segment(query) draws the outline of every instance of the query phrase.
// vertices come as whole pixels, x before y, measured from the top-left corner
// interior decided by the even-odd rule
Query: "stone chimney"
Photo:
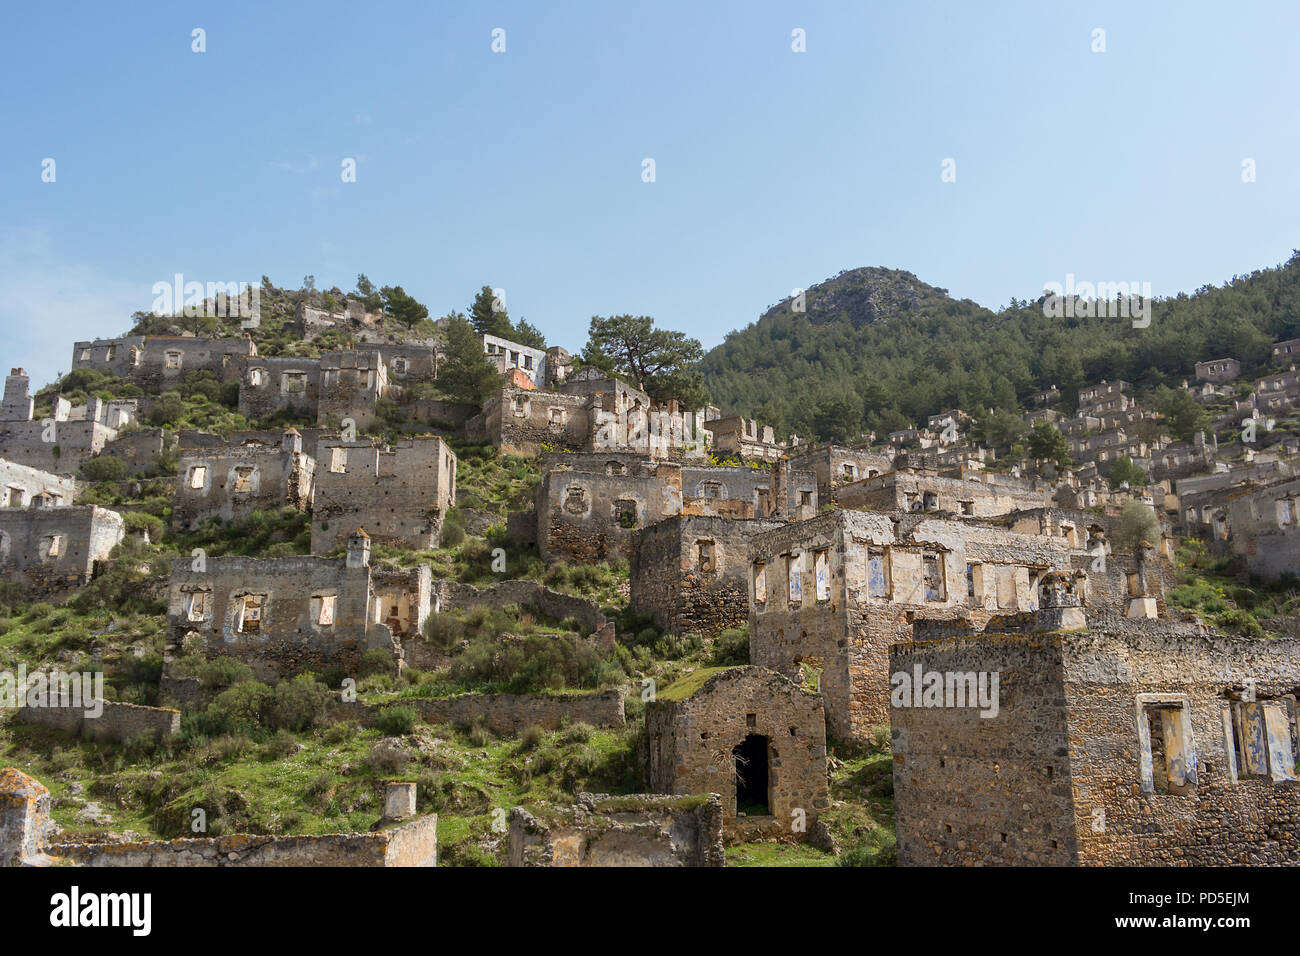
[[[370,558],[370,537],[363,529],[359,528],[348,538],[347,547],[346,568],[352,568],[368,567]]]
[[[412,782],[388,782],[385,788],[384,820],[390,822],[406,820],[416,815],[416,784]]]
[[[282,438],[282,450],[286,452],[300,453],[302,449],[302,436],[295,428],[291,427],[284,431]]]

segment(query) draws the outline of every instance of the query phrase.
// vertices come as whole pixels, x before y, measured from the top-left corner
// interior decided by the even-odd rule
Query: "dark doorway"
[[[736,777],[736,801],[737,813],[752,816],[764,816],[770,814],[768,787],[769,778],[768,759],[769,742],[767,737],[759,735],[748,735],[744,741],[733,749]]]

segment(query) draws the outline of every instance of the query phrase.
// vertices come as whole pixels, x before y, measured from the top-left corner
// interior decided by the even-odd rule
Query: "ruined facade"
[[[672,684],[646,705],[646,720],[649,754],[649,783],[652,791],[676,794],[717,793],[721,798],[725,828],[743,831],[744,838],[785,835],[805,839],[820,812],[828,807],[825,712],[820,698],[774,672],[758,666],[723,668],[697,685],[688,675],[680,694]]]
[[[448,445],[438,436],[426,436],[397,441],[391,448],[370,440],[348,442],[336,437],[323,437],[316,446],[316,473],[312,528],[312,553],[325,553],[339,546],[354,529],[362,526],[376,543],[399,543],[417,549],[436,547],[447,510],[455,504],[457,458]]]
[[[291,428],[282,433],[279,445],[268,445],[252,434],[244,436],[236,433],[228,444],[218,447],[191,448],[179,456],[173,508],[173,526],[180,531],[194,530],[207,518],[217,518],[226,523],[242,521],[255,511],[275,511],[287,507],[305,511],[311,509],[315,466],[314,458],[302,451],[302,434]]]
[[[149,335],[78,342],[73,345],[72,369],[88,368],[113,373],[153,394],[158,394],[181,383],[189,373],[196,371],[211,372],[219,381],[236,382],[243,372],[246,360],[258,354],[250,337],[225,339],[188,336]]]
[[[1227,526],[1222,530],[1226,536],[1230,530],[1233,551],[1243,558],[1249,571],[1260,578],[1275,580],[1284,576],[1300,576],[1300,479],[1289,478],[1259,487],[1234,493],[1226,498]]]
[[[819,499],[823,505],[837,502],[840,488],[893,470],[894,450],[887,445],[883,451],[874,451],[866,446],[841,446],[827,444],[823,445],[802,445],[789,451],[791,467],[803,471],[810,471],[815,475]]]
[[[257,422],[281,413],[306,421],[315,421],[318,413],[320,381],[320,364],[318,358],[258,357],[248,360],[240,382],[238,397],[238,412],[251,422]]]
[[[97,563],[106,561],[125,533],[124,519],[118,513],[95,505],[18,509],[0,509],[0,573],[5,579],[22,583],[31,594],[52,595],[62,594],[86,584],[95,575]]]
[[[343,350],[321,354],[319,362],[319,392],[317,408],[317,424],[330,425],[351,419],[358,430],[368,430],[377,423],[376,402],[386,395],[388,387],[388,369],[379,350]]]
[[[430,610],[431,581],[428,565],[402,571],[370,568],[368,536],[358,532],[349,539],[347,557],[337,559],[313,556],[273,558],[209,557],[199,562],[186,558],[173,561],[168,598],[168,654],[200,652],[211,658],[226,655],[248,662],[260,679],[274,679],[338,663],[355,675],[362,654],[373,647],[391,651],[395,664],[401,657],[399,637],[404,630],[421,627]]]
[[[713,637],[725,629],[745,626],[749,613],[748,584],[749,575],[748,542],[753,534],[781,526],[781,520],[767,518],[737,518],[680,514],[634,532],[630,568],[630,605],[635,612],[652,617],[659,628],[674,634],[696,633]]]
[[[77,482],[73,478],[54,474],[6,460],[0,458],[0,508],[54,507],[73,503],[77,493]]]
[[[1000,698],[995,716],[982,716],[978,707],[937,705],[916,698],[892,710],[896,826],[900,865],[1275,865],[1300,863],[1300,780],[1296,777],[1295,694],[1300,682],[1300,650],[1294,640],[1254,640],[1204,636],[1190,627],[1112,622],[1069,633],[1009,632],[899,645],[891,649],[890,672],[905,676],[934,673],[945,690],[965,676],[999,675]]]
[[[829,730],[839,738],[859,738],[888,720],[887,656],[889,645],[910,639],[912,621],[919,618],[965,618],[980,625],[997,614],[1038,608],[1040,578],[1050,571],[1072,569],[1069,543],[1059,537],[1020,533],[970,520],[946,520],[916,515],[836,511],[753,536],[750,548],[750,662],[776,670],[797,682],[815,681],[825,700]]]
[[[966,517],[992,517],[1023,509],[1044,507],[1051,503],[1051,490],[1047,484],[1024,479],[983,476],[977,479],[944,477],[932,472],[909,469],[904,471],[892,471],[844,485],[838,489],[836,500],[840,507],[860,510],[920,512],[943,512]]]

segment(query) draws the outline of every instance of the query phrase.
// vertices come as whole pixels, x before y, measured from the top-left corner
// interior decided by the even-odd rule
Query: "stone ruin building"
[[[734,518],[706,515],[677,515],[636,531],[632,538],[630,570],[630,606],[634,611],[652,618],[658,627],[672,634],[697,633],[713,637],[724,629],[744,627],[748,620],[749,540],[754,534],[783,526],[783,520],[768,518]]]
[[[1226,496],[1226,524],[1222,530],[1226,537],[1230,528],[1233,551],[1243,558],[1250,572],[1260,578],[1274,580],[1287,576],[1300,576],[1300,479],[1288,478],[1258,487],[1236,490]]]
[[[277,435],[273,433],[234,432],[227,442],[191,444],[185,435],[181,436],[172,518],[173,526],[180,531],[194,530],[206,519],[215,518],[227,523],[242,521],[256,511],[277,511],[285,507],[306,511],[312,508],[315,460],[302,449],[302,435],[293,427]]]
[[[678,794],[716,793],[721,797],[724,829],[733,841],[785,836],[804,840],[812,833],[819,813],[829,807],[825,715],[820,696],[763,667],[745,666],[719,669],[702,679],[695,673],[664,689],[645,707],[649,756],[649,786],[655,792]]]
[[[78,342],[74,344],[71,368],[83,368],[112,373],[156,395],[181,383],[186,375],[195,371],[211,372],[220,382],[237,382],[243,373],[246,361],[257,356],[257,350],[251,338],[213,338],[184,335],[148,335]]]
[[[810,671],[825,700],[829,729],[838,739],[861,739],[888,720],[888,647],[909,640],[914,621],[963,619],[981,627],[996,615],[1039,609],[1044,576],[1053,571],[1069,573],[1070,589],[1086,608],[1145,617],[1163,613],[1163,581],[1169,564],[1152,545],[1129,556],[1114,553],[1100,527],[1089,535],[1084,514],[1070,520],[1068,534],[1061,531],[1061,519],[1044,512],[994,519],[947,519],[907,513],[880,513],[839,510],[754,535],[750,544],[750,661],[802,682]]]
[[[391,652],[396,669],[402,658],[402,638],[416,635],[432,609],[430,568],[424,564],[411,569],[371,569],[369,536],[359,529],[349,537],[346,558],[299,556],[263,559],[236,557],[181,558],[173,561],[168,595],[168,657],[199,652],[208,657],[232,656],[249,664],[260,679],[277,679],[310,670],[319,673],[325,666],[340,665],[355,675],[365,651],[376,648]]]
[[[0,458],[0,508],[15,509],[34,507],[51,507],[73,504],[77,493],[77,481],[70,477],[47,472]]]
[[[312,525],[312,553],[319,554],[335,550],[353,529],[364,526],[375,543],[401,543],[417,549],[437,548],[444,518],[456,499],[456,456],[444,440],[435,436],[412,437],[387,446],[371,440],[349,441],[327,435],[318,441]]]
[[[125,535],[125,521],[119,513],[95,505],[65,505],[52,507],[0,509],[0,577],[22,584],[31,595],[64,596],[89,582]]]
[[[543,456],[536,504],[538,549],[544,559],[578,561],[622,557],[631,560],[634,531],[677,515],[713,515],[736,519],[808,517],[817,512],[817,483],[811,472],[794,472],[784,460],[767,470],[743,465],[729,466],[697,465],[651,459],[635,455],[610,453],[606,454],[558,454]]]
[[[945,477],[933,471],[908,468],[861,479],[841,486],[836,493],[836,503],[845,508],[885,512],[942,512],[969,517],[991,517],[1015,511],[1048,506],[1052,502],[1050,486],[1044,482],[1000,476],[984,475],[972,478]]]
[[[1297,864],[1300,860],[1300,781],[1296,774],[1296,699],[1300,684],[1300,644],[1291,639],[1244,639],[1208,635],[1197,625],[1101,617],[1087,629],[1061,630],[1059,620],[1038,621],[1030,614],[991,623],[985,632],[936,636],[919,627],[916,641],[897,644],[890,649],[889,671],[911,696],[900,695],[891,710],[897,839],[900,865],[1204,866]],[[999,678],[996,713],[971,704],[971,687],[992,674]],[[922,696],[918,683],[934,689],[931,696]]]

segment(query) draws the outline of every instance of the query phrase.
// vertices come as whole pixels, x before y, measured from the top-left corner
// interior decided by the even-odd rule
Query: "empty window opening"
[[[181,351],[169,351],[165,353],[165,367],[169,369],[181,369],[183,360]]]
[[[1151,792],[1166,794],[1183,793],[1196,782],[1195,769],[1190,762],[1191,748],[1190,736],[1184,720],[1185,710],[1180,704],[1147,704],[1143,709],[1144,721],[1149,729],[1142,755],[1143,764],[1149,762],[1151,777]]]
[[[329,594],[312,597],[312,617],[315,622],[322,626],[334,625],[336,594]]]
[[[798,555],[791,555],[786,558],[787,567],[788,595],[789,603],[796,604],[802,603],[802,590]]]
[[[923,582],[926,601],[941,601],[945,600],[942,575],[942,566],[937,555],[924,555],[923,560]]]
[[[254,469],[250,466],[239,466],[235,467],[233,493],[248,493],[252,491],[252,482]]]
[[[585,489],[581,487],[569,487],[566,491],[565,503],[564,504],[565,511],[571,514],[583,514],[587,509],[587,499]]]
[[[636,528],[638,524],[637,515],[637,504],[635,500],[627,499],[617,499],[614,504],[616,519],[620,527],[627,529]]]
[[[63,553],[64,543],[64,535],[60,534],[53,534],[43,538],[42,543],[43,557],[47,559],[56,559]]]
[[[717,571],[716,543],[711,540],[701,540],[696,543],[697,551],[697,565],[701,573],[711,573]]]
[[[822,549],[814,552],[814,573],[815,593],[817,601],[826,601],[830,600],[831,590],[829,564],[829,550]]]
[[[767,599],[766,572],[766,566],[765,562],[757,562],[754,566],[754,601],[759,604],[765,603]]]
[[[770,814],[768,759],[769,741],[766,736],[752,734],[733,749],[736,779],[736,807],[738,815],[765,816]]]
[[[211,597],[211,592],[201,590],[190,593],[187,611],[187,618],[191,621],[200,621],[207,618]]]
[[[260,631],[264,615],[266,595],[262,594],[249,594],[241,598],[237,610],[237,617],[235,630],[241,633],[255,633]]]
[[[193,466],[190,471],[190,480],[189,485],[191,489],[201,489],[205,486],[207,468],[204,466]]]
[[[347,464],[347,451],[346,447],[336,446],[331,449],[330,471],[333,473],[345,473]]]

